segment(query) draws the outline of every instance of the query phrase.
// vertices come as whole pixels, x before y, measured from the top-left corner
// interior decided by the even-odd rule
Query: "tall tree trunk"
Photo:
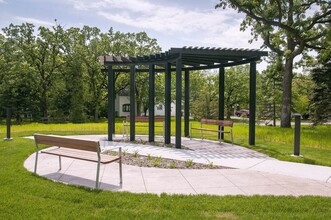
[[[41,102],[41,108],[43,116],[46,120],[47,122],[48,120],[48,116],[47,101],[47,94],[46,96],[47,87],[44,82],[42,86]]]
[[[206,101],[206,119],[209,119],[210,117],[210,105],[209,96],[207,93],[205,97]]]
[[[148,108],[146,107],[144,107],[144,116],[147,116],[147,112]]]
[[[98,122],[99,110],[99,106],[97,103],[94,110],[94,122]]]
[[[141,116],[141,101],[137,101],[137,116]]]
[[[231,119],[231,113],[232,115],[231,110],[231,109],[227,108],[226,119]]]
[[[291,106],[292,88],[293,68],[293,57],[291,56],[288,58],[286,58],[284,69],[284,75],[282,85],[283,83],[283,92],[282,103],[281,122],[281,127],[286,128],[290,128],[291,126]]]

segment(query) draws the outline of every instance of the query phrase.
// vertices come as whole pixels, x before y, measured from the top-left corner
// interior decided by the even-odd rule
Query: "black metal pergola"
[[[184,72],[184,89],[184,136],[189,137],[189,115],[190,71],[196,70],[215,69],[219,69],[219,120],[224,120],[224,105],[225,67],[228,67],[250,63],[250,86],[249,98],[250,96],[249,107],[250,112],[249,119],[249,145],[255,145],[255,126],[256,104],[256,62],[263,56],[267,56],[267,52],[263,51],[248,49],[232,49],[224,48],[185,47],[181,48],[171,48],[168,52],[146,56],[104,56],[100,58],[101,63],[108,69],[108,140],[112,142],[115,129],[115,72],[130,72],[130,141],[135,141],[135,117],[136,113],[135,100],[135,74],[141,72],[149,72],[149,142],[154,142],[155,130],[154,126],[155,86],[155,73],[165,73],[165,144],[170,144],[171,136],[171,72],[175,72],[176,88],[176,117],[175,142],[176,148],[181,148],[181,143],[182,127],[181,123],[182,107],[182,72]],[[114,67],[127,66],[131,68],[114,68]]]

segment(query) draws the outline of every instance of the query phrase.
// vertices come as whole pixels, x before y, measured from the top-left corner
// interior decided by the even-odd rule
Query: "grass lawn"
[[[247,147],[266,154],[281,160],[297,162],[327,166],[331,166],[331,125],[316,126],[302,125],[301,128],[301,149],[300,154],[303,155],[303,158],[292,157],[294,149],[294,128],[285,128],[266,126],[256,126],[256,142],[255,146],[250,146],[248,143],[248,124],[243,124],[235,123],[233,130],[234,136],[234,142],[239,145]],[[216,140],[216,135],[211,133],[210,139]],[[225,134],[225,139],[230,143],[230,136]],[[196,137],[199,137],[198,133]]]
[[[202,195],[194,196],[172,195],[133,194],[124,192],[99,191],[56,183],[34,175],[23,168],[23,161],[35,150],[34,141],[22,138],[22,136],[30,135],[35,132],[43,133],[70,134],[81,134],[104,133],[105,124],[85,124],[83,125],[33,125],[25,125],[19,129],[14,126],[13,141],[0,141],[0,219],[331,219],[331,198],[307,196],[301,197],[279,196],[254,196],[250,197],[242,196],[226,196],[222,197]],[[1,130],[1,138],[5,135]]]
[[[308,125],[302,125],[301,134],[301,155],[305,156],[302,158],[297,158],[290,156],[293,154],[294,128],[285,128],[266,126],[256,126],[256,145],[252,146],[248,145],[248,125],[236,121],[233,129],[234,137],[234,142],[239,145],[247,147],[266,154],[281,160],[328,166],[331,166],[331,125],[326,125],[313,127]],[[25,134],[31,135],[34,133],[46,133],[62,134],[64,135],[69,133],[74,134],[107,134],[107,122],[101,123],[69,124],[40,124],[36,123],[12,126],[12,133],[22,136]],[[116,134],[122,134],[122,118],[116,118]],[[148,128],[146,127],[136,127],[136,134],[148,134]],[[206,132],[205,137],[215,140],[217,139],[217,133],[214,132],[207,134]],[[5,126],[0,124],[0,138],[5,136]],[[173,117],[171,132],[173,136],[175,133],[175,122]],[[162,131],[160,128],[156,128],[156,135],[162,135]],[[193,132],[193,137],[200,137],[198,131]],[[199,122],[191,121],[195,127],[199,127]],[[230,142],[230,136],[225,134],[225,140]]]
[[[87,123],[85,124],[38,124],[16,125],[12,127],[13,141],[1,141],[5,134],[5,126],[0,126],[0,219],[89,219],[93,218],[128,219],[136,218],[141,219],[296,219],[331,219],[331,198],[307,196],[301,197],[279,196],[254,196],[250,197],[240,196],[226,196],[222,197],[202,195],[194,196],[172,195],[133,194],[122,192],[99,191],[56,183],[34,175],[23,168],[24,160],[35,151],[34,141],[21,138],[34,133],[73,134],[105,134],[107,130],[107,123]],[[268,127],[257,127],[257,145],[253,148],[278,158],[291,159],[288,155],[292,153],[292,146],[293,130]],[[302,162],[307,162],[330,165],[330,130],[330,126],[316,128],[304,127],[302,131],[302,139],[306,139],[307,144],[302,141],[302,153],[311,159]],[[234,128],[235,143],[247,144],[248,126],[236,124]],[[116,125],[116,132],[121,133],[120,119]],[[147,130],[139,130],[140,133],[146,133]]]

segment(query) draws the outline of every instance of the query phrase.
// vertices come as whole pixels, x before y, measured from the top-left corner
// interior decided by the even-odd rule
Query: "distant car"
[[[249,116],[249,110],[243,109],[236,111],[235,114],[236,116],[241,117],[244,113],[244,115]]]

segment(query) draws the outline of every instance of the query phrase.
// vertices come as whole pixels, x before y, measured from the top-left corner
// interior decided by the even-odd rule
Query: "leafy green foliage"
[[[218,104],[217,106],[218,101],[217,78],[217,74],[211,74],[207,72],[193,72],[190,75],[190,81],[191,85],[190,89],[193,93],[191,96],[190,110],[195,119],[208,118],[218,118]]]
[[[313,92],[313,86],[311,78],[309,75],[308,75],[299,74],[294,77],[293,82],[293,112],[298,113],[302,115],[305,120],[309,117],[309,103],[310,97]]]
[[[10,107],[15,110],[18,120],[21,115],[31,114],[35,120],[42,118],[46,121],[68,121],[79,123],[84,122],[90,118],[97,122],[100,116],[106,117],[107,113],[107,74],[102,71],[102,67],[99,61],[99,57],[106,54],[140,56],[160,52],[161,48],[158,45],[156,39],[149,38],[145,32],[133,33],[127,33],[115,32],[111,27],[107,33],[102,33],[99,28],[86,26],[82,28],[70,28],[66,30],[61,25],[57,24],[50,28],[40,27],[36,30],[32,24],[24,23],[20,25],[13,25],[3,28],[3,34],[0,34],[0,102],[1,106]],[[148,107],[147,88],[148,73],[137,74],[136,91],[136,97],[139,111],[141,106]],[[125,89],[129,83],[128,74],[116,74],[116,93]]]
[[[135,157],[138,157],[139,155],[139,151],[137,150],[136,149],[133,153],[134,158]]]
[[[154,167],[158,167],[159,165],[162,161],[163,160],[161,156],[157,157],[153,160],[153,162],[152,163]]]
[[[218,95],[219,75],[218,73],[202,72],[193,72],[190,76],[190,81],[192,94],[190,94],[191,103],[190,110],[192,114],[195,119],[208,118],[218,119],[218,101],[219,103]],[[234,110],[237,110],[241,108],[248,108],[249,92],[248,88],[249,84],[249,68],[246,64],[246,66],[242,66],[232,67],[225,70],[225,112],[228,119],[233,114]]]
[[[282,60],[284,67],[284,72],[282,84],[283,88],[281,123],[281,127],[290,127],[291,117],[293,66],[294,58],[302,54],[307,56],[307,51],[312,50],[321,51],[324,55],[326,50],[330,48],[327,38],[331,32],[330,24],[331,6],[331,1],[300,0],[296,1],[292,0],[286,1],[234,0],[220,0],[220,3],[216,5],[216,8],[224,8],[229,7],[241,12],[245,13],[246,17],[241,24],[241,30],[245,30],[251,27],[251,33],[253,37],[251,41],[256,40],[261,37],[265,47],[267,47],[283,59]]]
[[[310,101],[311,103],[311,114],[312,120],[316,126],[316,124],[321,124],[325,122],[331,118],[331,65],[331,61],[330,57],[318,67],[313,70],[312,75],[312,79],[315,84],[313,88],[313,94]]]
[[[227,118],[230,118],[230,115],[233,115],[233,111],[245,108],[243,109],[248,109],[249,97],[249,68],[250,67],[248,65],[240,66],[233,67],[226,69],[225,74],[225,106]]]
[[[187,167],[191,167],[193,164],[193,160],[191,159],[189,159],[185,161],[185,166]]]
[[[258,119],[266,120],[265,121],[266,124],[269,124],[271,120],[275,121],[276,118],[280,115],[281,109],[280,110],[281,104],[281,93],[282,87],[281,83],[282,79],[283,69],[280,57],[277,56],[271,63],[267,68],[267,69],[260,74],[257,79],[258,83],[257,96],[259,101],[257,103],[257,115]]]

